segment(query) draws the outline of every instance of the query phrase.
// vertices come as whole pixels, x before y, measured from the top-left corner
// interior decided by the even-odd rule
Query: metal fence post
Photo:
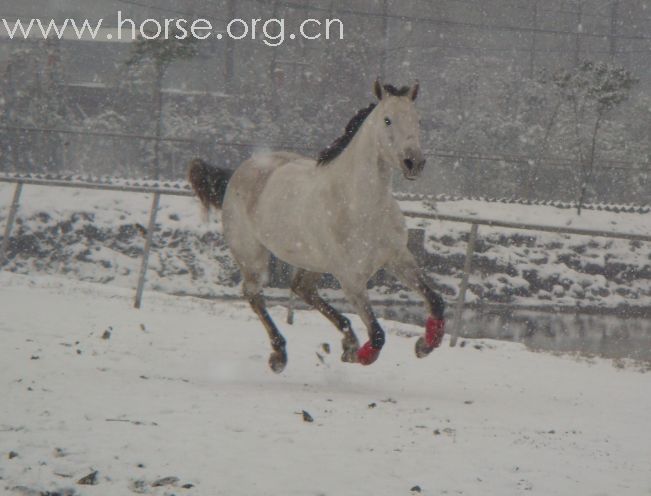
[[[146,239],[137,288],[134,307],[138,309],[141,307],[142,298],[144,287],[146,274],[148,265],[148,261],[151,248],[157,212],[159,208],[161,192],[155,192],[153,197]]]
[[[292,288],[292,284],[296,271],[293,267],[290,267],[289,272],[290,278],[289,276],[290,281],[289,286],[289,293],[288,298],[289,296],[287,311],[287,324],[292,325],[294,324],[295,307],[296,301],[296,296]]]
[[[8,260],[6,256],[9,243],[9,238],[13,225],[19,204],[20,197],[22,192],[23,184],[22,182],[18,182],[15,189],[6,224],[2,244],[0,250],[0,265],[4,265]]]
[[[472,270],[472,260],[474,253],[478,230],[478,224],[473,223],[470,232],[468,241],[464,267],[464,271],[458,297],[456,304],[454,316],[454,325],[452,335],[450,341],[450,346],[455,347],[462,326],[462,315],[465,302],[465,297],[467,290],[469,277]]]

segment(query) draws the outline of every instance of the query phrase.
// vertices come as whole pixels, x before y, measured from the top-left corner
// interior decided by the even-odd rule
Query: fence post
[[[146,239],[139,277],[134,306],[138,310],[141,306],[142,298],[144,287],[146,274],[148,265],[148,261],[151,248],[157,212],[159,208],[161,192],[155,192],[153,197]]]
[[[20,197],[22,192],[23,184],[22,182],[18,182],[15,189],[6,224],[1,248],[0,249],[0,265],[4,265],[8,260],[6,257],[9,241],[9,237],[11,232],[19,204]]]
[[[287,316],[287,324],[292,325],[294,324],[294,316],[295,312],[296,296],[292,288],[292,284],[296,271],[293,267],[289,267],[289,281]]]
[[[467,290],[469,277],[472,270],[472,260],[474,253],[478,230],[478,224],[473,223],[470,231],[464,265],[464,271],[458,297],[456,304],[454,316],[454,325],[452,335],[450,341],[450,346],[452,347],[456,346],[458,336],[461,330],[463,309],[465,304],[465,297]]]

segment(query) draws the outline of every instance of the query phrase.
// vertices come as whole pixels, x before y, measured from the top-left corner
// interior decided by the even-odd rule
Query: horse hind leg
[[[307,271],[303,269],[299,269],[293,279],[292,284],[292,291],[302,298],[305,302],[313,307],[326,317],[344,336],[342,340],[343,353],[340,359],[344,362],[351,363],[357,362],[357,354],[359,347],[359,343],[355,334],[352,328],[350,320],[335,309],[319,296],[317,288],[317,284],[322,274]]]
[[[242,274],[244,279],[243,290],[244,295],[253,310],[259,318],[266,330],[270,340],[272,351],[269,360],[269,365],[273,372],[277,373],[281,373],[284,369],[287,363],[286,342],[284,338],[268,313],[266,307],[265,299],[262,291],[265,277],[268,260],[268,251],[264,256],[258,257],[254,264],[247,264],[239,263]]]

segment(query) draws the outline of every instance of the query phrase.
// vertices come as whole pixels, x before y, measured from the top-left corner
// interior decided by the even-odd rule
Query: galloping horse
[[[398,88],[375,81],[374,92],[379,102],[359,111],[346,127],[345,134],[320,153],[317,160],[286,152],[267,153],[253,156],[232,173],[212,167],[197,159],[190,163],[189,181],[205,208],[222,208],[225,239],[241,271],[244,295],[268,332],[272,348],[269,364],[273,372],[280,373],[287,364],[286,342],[266,310],[263,289],[267,276],[270,253],[297,268],[291,287],[296,294],[330,320],[342,334],[342,361],[369,365],[377,359],[385,342],[385,335],[372,310],[367,291],[367,282],[379,269],[385,268],[410,288],[420,293],[427,302],[431,314],[427,321],[425,334],[416,342],[416,355],[421,359],[439,346],[444,334],[444,301],[431,287],[407,247],[407,231],[404,217],[392,193],[392,172],[398,168],[407,180],[416,180],[426,164],[420,146],[419,117],[414,103],[420,86]],[[343,291],[367,327],[369,339],[361,348],[349,320],[321,298],[316,289],[322,273],[329,273],[338,279]]]

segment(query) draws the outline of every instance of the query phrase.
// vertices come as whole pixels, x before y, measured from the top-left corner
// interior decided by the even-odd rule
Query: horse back
[[[224,203],[239,203],[238,208],[246,211],[249,215],[253,215],[273,174],[285,166],[291,165],[306,169],[310,164],[314,165],[314,161],[295,153],[289,152],[272,152],[268,153],[258,154],[253,156],[236,169],[230,182]]]

